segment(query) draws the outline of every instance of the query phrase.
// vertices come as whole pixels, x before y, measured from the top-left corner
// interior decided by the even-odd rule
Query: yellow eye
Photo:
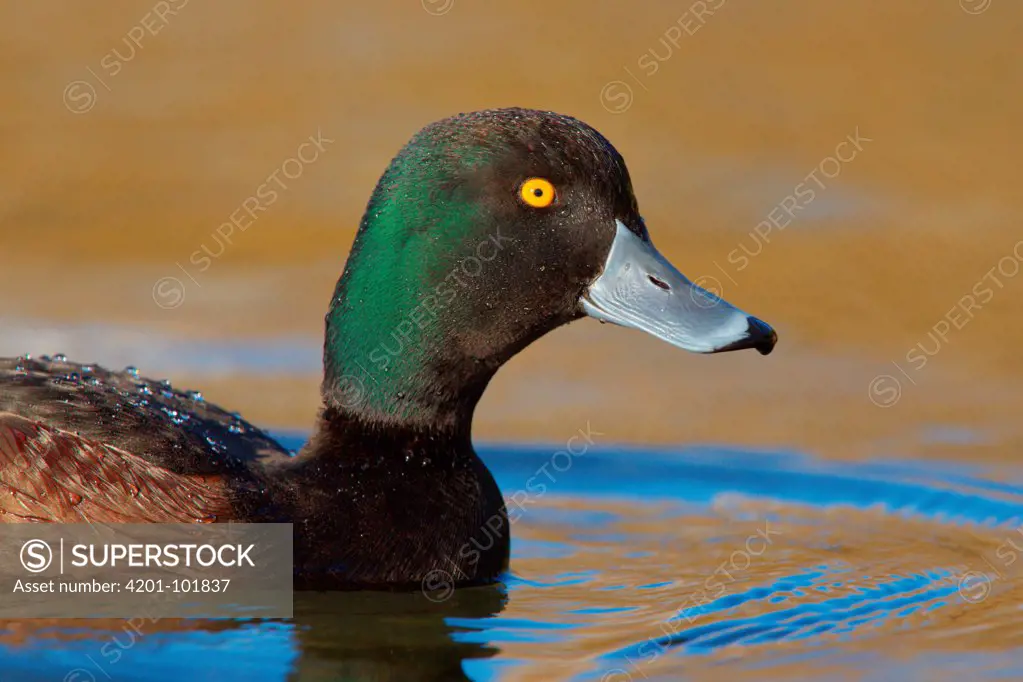
[[[520,186],[520,198],[528,205],[535,208],[543,208],[548,206],[555,200],[555,190],[553,185],[548,180],[541,178],[529,178]]]

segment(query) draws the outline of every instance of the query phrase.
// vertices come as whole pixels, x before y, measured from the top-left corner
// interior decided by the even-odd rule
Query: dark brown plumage
[[[652,248],[622,157],[599,133],[574,118],[541,111],[505,109],[456,116],[428,126],[396,156],[375,189],[325,320],[323,407],[308,445],[295,458],[259,429],[187,392],[126,372],[111,372],[54,358],[0,360],[0,522],[218,522],[294,522],[296,586],[332,588],[400,588],[445,583],[470,584],[494,581],[508,567],[509,525],[503,499],[493,477],[473,450],[470,433],[474,409],[492,376],[513,355],[547,332],[583,316],[598,281],[604,305],[621,305],[620,320],[678,344],[667,328],[694,332],[689,317],[709,316],[707,352],[754,347],[772,349],[777,338],[769,326],[723,303],[712,315],[705,306],[685,305],[689,283]],[[554,200],[538,208],[522,197],[526,182],[544,181]]]
[[[287,460],[289,454],[265,434],[237,417],[205,402],[198,393],[175,390],[166,383],[145,379],[132,372],[116,373],[97,367],[44,357],[0,359],[0,513],[5,521],[201,522],[233,518],[226,477],[243,478],[249,463]]]

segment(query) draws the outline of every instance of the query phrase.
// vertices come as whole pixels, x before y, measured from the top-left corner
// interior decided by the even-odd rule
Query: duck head
[[[577,119],[553,113],[520,109],[500,109],[459,115],[426,126],[399,152],[376,185],[326,318],[324,404],[380,424],[403,423],[468,430],[474,408],[495,371],[518,351],[547,332],[584,316],[637,329],[689,351],[708,353],[753,348],[769,354],[778,339],[771,327],[692,283],[655,249],[638,208],[624,159],[602,135]]]

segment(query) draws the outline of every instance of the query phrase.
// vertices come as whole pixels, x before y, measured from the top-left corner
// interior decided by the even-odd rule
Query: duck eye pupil
[[[541,188],[535,188],[533,192],[534,196],[539,197],[537,198],[542,197],[544,192]]]

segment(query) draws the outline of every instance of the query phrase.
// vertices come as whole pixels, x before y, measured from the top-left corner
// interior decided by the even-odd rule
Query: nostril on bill
[[[652,275],[648,275],[649,281],[660,288],[666,291],[670,291],[671,289],[670,285],[663,281]]]

